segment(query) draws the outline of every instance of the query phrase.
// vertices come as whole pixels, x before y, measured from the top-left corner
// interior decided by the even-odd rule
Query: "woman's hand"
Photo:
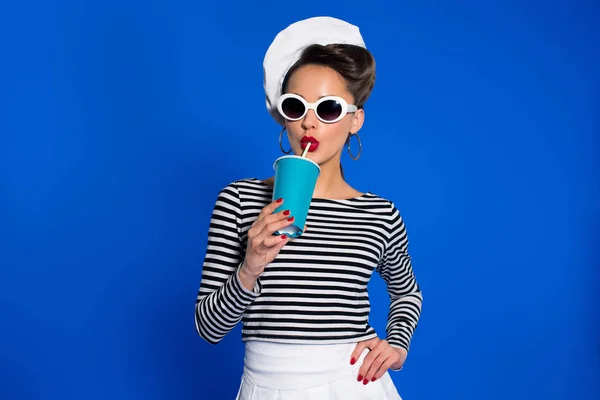
[[[264,207],[258,217],[254,222],[248,232],[248,240],[245,258],[239,274],[242,284],[251,291],[257,279],[263,272],[266,265],[273,261],[280,251],[290,239],[286,235],[274,236],[273,233],[291,224],[294,219],[287,210],[283,210],[277,213],[273,212],[283,203],[283,199],[278,199]]]
[[[353,365],[367,347],[371,351],[366,355],[358,372],[357,380],[362,381],[365,385],[380,378],[391,368],[397,370],[402,368],[407,356],[406,350],[401,348],[391,347],[387,341],[375,338],[357,344],[352,354],[350,363]]]

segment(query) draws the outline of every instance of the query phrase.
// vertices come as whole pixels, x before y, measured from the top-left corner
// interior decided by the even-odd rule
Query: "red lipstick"
[[[304,150],[310,141],[310,145],[309,152],[313,152],[314,151],[318,148],[319,144],[318,140],[311,136],[305,136],[301,139],[300,143],[302,148],[303,148]]]

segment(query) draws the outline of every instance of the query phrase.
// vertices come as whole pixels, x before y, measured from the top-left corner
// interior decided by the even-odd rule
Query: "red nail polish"
[[[371,382],[375,382],[376,381],[376,377],[373,377],[371,381]]]
[[[357,381],[359,381],[359,382],[363,380],[363,379],[362,375],[358,375],[358,377]]]
[[[350,362],[351,365],[354,365],[356,361],[355,357],[354,359],[353,357]]]
[[[281,203],[283,200],[284,199],[280,198],[276,200],[277,203]]]
[[[281,239],[286,239],[287,237],[286,233],[285,235],[284,233],[281,237]]]
[[[289,217],[291,218],[286,219],[291,222],[292,221],[294,220],[294,217]]]
[[[289,216],[290,212],[291,211],[287,210],[286,211],[285,210],[283,214],[287,216],[288,214]]]
[[[363,381],[363,385],[366,385],[369,381],[366,379]]]

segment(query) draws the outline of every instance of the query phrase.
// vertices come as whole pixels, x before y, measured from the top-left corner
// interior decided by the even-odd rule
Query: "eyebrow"
[[[335,96],[340,97],[342,96],[331,94],[326,94],[321,96],[316,100],[318,100],[325,97],[330,96]],[[298,93],[294,92],[287,92],[289,93],[297,95],[304,98],[304,96]]]

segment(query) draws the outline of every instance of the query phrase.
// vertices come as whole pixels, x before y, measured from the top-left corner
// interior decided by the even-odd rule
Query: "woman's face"
[[[353,113],[348,113],[339,121],[332,123],[327,123],[320,120],[313,110],[308,110],[304,117],[296,121],[285,120],[286,131],[294,154],[299,155],[303,153],[308,141],[315,138],[318,142],[318,146],[312,145],[306,157],[321,165],[332,163],[339,163],[342,150],[350,132],[355,133],[361,128],[364,117],[364,111],[360,109]],[[288,80],[286,93],[292,93],[301,96],[307,103],[314,103],[324,96],[338,96],[342,98],[350,105],[354,105],[354,98],[346,88],[342,77],[335,70],[326,67],[309,65],[297,69]]]

